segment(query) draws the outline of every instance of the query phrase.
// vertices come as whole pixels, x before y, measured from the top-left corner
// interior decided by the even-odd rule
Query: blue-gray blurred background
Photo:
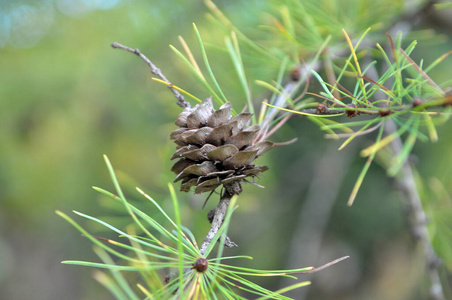
[[[232,80],[233,67],[227,54],[217,47],[209,47],[209,43],[222,43],[224,32],[214,26],[205,16],[208,11],[202,1],[86,0],[1,0],[0,5],[0,299],[111,299],[111,295],[93,280],[91,269],[60,264],[61,260],[74,259],[97,261],[90,242],[54,213],[57,209],[69,214],[75,209],[124,227],[130,222],[123,212],[96,193],[91,186],[113,190],[102,156],[106,153],[118,172],[121,183],[130,188],[130,196],[144,202],[133,190],[134,185],[143,188],[166,208],[171,210],[167,183],[173,180],[170,157],[175,147],[168,138],[180,109],[166,87],[154,81],[145,63],[132,54],[110,48],[111,42],[119,42],[141,50],[156,64],[171,81],[201,98],[208,96],[168,45],[180,46],[178,35],[183,36],[196,56],[200,57],[192,25],[194,21],[205,38],[214,70],[227,95],[239,111],[245,102],[238,81]],[[339,142],[325,139],[317,126],[302,118],[294,118],[272,139],[278,143],[298,137],[297,143],[274,149],[259,162],[271,167],[259,183],[265,186],[264,190],[251,185],[246,186],[231,224],[230,235],[240,248],[225,251],[230,255],[243,254],[255,257],[243,265],[264,269],[276,269],[320,265],[341,256],[350,255],[349,259],[314,276],[299,276],[303,280],[313,280],[313,285],[292,297],[299,299],[423,299],[427,292],[422,249],[417,246],[410,233],[406,200],[378,163],[372,166],[353,207],[347,207],[346,202],[365,160],[359,156],[359,150],[371,144],[374,136],[362,138],[338,153]],[[428,205],[428,213],[450,210],[452,151],[450,122],[438,128],[440,142],[416,144],[413,157],[426,195],[431,195],[436,202]],[[224,1],[215,2],[235,24],[246,32],[267,21],[270,5],[264,1]],[[209,227],[204,215],[217,203],[218,196],[213,195],[206,208],[201,210],[204,197],[179,192],[184,224],[193,231],[200,243]],[[418,62],[422,57],[428,64],[452,48],[449,37],[451,25],[437,19],[421,24],[418,29],[434,29],[441,37],[441,42],[420,42],[412,56]],[[247,71],[257,104],[271,95],[253,83],[255,79],[268,80],[275,79],[277,66],[254,66]],[[451,58],[430,73],[437,82],[451,80]],[[258,280],[268,288],[276,289],[293,282],[270,279]],[[104,229],[73,217],[96,235],[109,235]],[[447,280],[447,274],[446,267],[440,267],[441,275]],[[442,254],[450,258],[447,241]],[[446,217],[444,227],[451,229],[451,222]],[[451,296],[449,285],[444,287]]]

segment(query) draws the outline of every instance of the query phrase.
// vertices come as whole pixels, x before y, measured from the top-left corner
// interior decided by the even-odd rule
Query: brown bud
[[[380,116],[383,117],[390,115],[392,112],[390,110],[386,109],[381,109],[379,112]]]
[[[206,271],[208,267],[208,260],[204,258],[198,258],[193,265],[193,269],[197,270],[196,271],[201,273]]]
[[[319,103],[316,109],[316,113],[319,114],[321,114],[326,111],[327,108],[326,105],[325,105],[321,103]]]
[[[355,117],[357,115],[357,111],[356,110],[352,110],[348,109],[346,111],[346,115],[350,118]],[[352,103],[346,105],[346,108],[356,108],[356,105]]]
[[[299,81],[301,75],[300,68],[298,67],[294,67],[296,68],[293,68],[290,74],[291,80],[294,81]]]

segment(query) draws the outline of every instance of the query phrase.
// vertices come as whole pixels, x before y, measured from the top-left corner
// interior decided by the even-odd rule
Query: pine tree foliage
[[[157,75],[154,79],[198,105],[185,104],[175,123],[179,127],[170,135],[178,147],[172,158],[177,160],[172,169],[176,174],[175,181],[181,181],[181,191],[189,191],[192,186],[196,193],[211,192],[224,187],[221,198],[241,194],[241,184],[248,177],[255,178],[268,167],[255,165],[253,161],[275,145],[267,140],[293,116],[303,116],[318,125],[327,138],[344,140],[338,150],[346,151],[347,145],[364,135],[373,137],[374,142],[359,153],[366,160],[350,194],[348,206],[360,197],[358,192],[372,163],[376,161],[387,170],[387,174],[403,182],[410,167],[407,161],[416,142],[438,141],[437,127],[443,125],[451,115],[452,95],[449,89],[451,81],[434,82],[428,73],[448,57],[450,51],[429,64],[414,60],[411,55],[418,42],[413,38],[428,39],[428,34],[411,32],[406,35],[392,31],[400,20],[415,18],[422,7],[414,13],[407,13],[403,6],[404,1],[343,1],[306,1],[288,0],[275,2],[266,18],[267,22],[251,35],[236,27],[212,1],[205,0],[211,13],[208,17],[215,25],[224,29],[226,36],[221,46],[215,45],[231,60],[235,78],[240,84],[247,105],[242,109],[224,90],[216,75],[218,71],[209,60],[209,50],[201,32],[193,25],[198,48],[191,47],[180,37],[181,47],[170,46],[180,61],[210,97],[206,100]],[[291,276],[298,273],[309,272],[312,268],[289,270],[265,271],[226,265],[221,261],[248,257],[223,257],[227,230],[236,202],[233,196],[222,225],[206,248],[199,247],[193,234],[181,224],[178,202],[173,187],[169,186],[174,208],[174,219],[170,217],[154,199],[138,189],[172,225],[171,231],[127,201],[122,192],[108,159],[107,164],[116,189],[116,195],[96,187],[99,192],[123,203],[135,225],[123,231],[97,218],[76,212],[80,216],[100,224],[117,233],[123,242],[93,236],[66,215],[58,212],[96,245],[94,249],[103,263],[72,261],[64,262],[109,270],[111,275],[98,271],[95,277],[119,299],[244,299],[237,291],[242,290],[267,299],[289,299],[281,294],[310,283],[302,282],[273,293],[245,278],[251,276]],[[416,219],[413,226],[427,230],[419,221],[424,215],[423,207],[430,209],[433,220],[424,239],[427,261],[437,253],[450,268],[451,260],[446,253],[451,253],[449,213],[435,210],[434,201],[450,208],[450,200],[446,192],[433,195],[415,175],[420,197],[429,200],[420,205],[422,216]],[[247,66],[264,64],[274,71],[274,80],[262,80],[248,77]],[[266,99],[255,95],[254,88],[265,88],[272,95]],[[124,272],[136,272],[140,279],[132,285]],[[432,181],[433,191],[441,191],[437,181]],[[217,256],[209,259],[218,240]],[[118,265],[110,256],[115,256],[124,264]],[[128,48],[130,52],[141,55],[138,51]],[[238,189],[231,191],[233,182]],[[136,234],[137,227],[143,234]]]

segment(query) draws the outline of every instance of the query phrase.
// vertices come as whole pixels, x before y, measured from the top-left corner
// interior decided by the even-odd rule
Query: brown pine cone
[[[252,164],[255,159],[274,146],[271,141],[262,141],[253,145],[253,141],[258,134],[260,128],[258,124],[246,128],[253,114],[247,113],[241,113],[233,117],[231,116],[232,104],[228,102],[221,106],[218,110],[214,111],[210,97],[201,103],[192,108],[186,108],[179,115],[175,123],[180,127],[171,133],[170,137],[178,146],[171,159],[179,159],[174,165],[171,170],[177,174],[175,182],[182,180],[180,191],[188,192],[192,186],[195,186],[195,193],[201,193],[211,191],[222,185],[227,187],[235,186],[233,193],[237,194],[241,192],[240,182],[247,177],[255,177],[267,170],[268,166],[259,166]]]

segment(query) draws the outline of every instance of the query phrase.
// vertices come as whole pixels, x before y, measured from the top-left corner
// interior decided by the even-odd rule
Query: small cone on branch
[[[189,192],[191,187],[195,187],[195,193],[200,193],[212,191],[222,185],[232,194],[239,194],[241,190],[240,182],[247,177],[255,177],[267,170],[267,166],[254,165],[253,161],[265,152],[273,147],[273,143],[269,141],[264,141],[252,144],[259,132],[259,125],[247,126],[253,114],[247,113],[241,113],[233,117],[231,116],[232,104],[228,102],[221,106],[218,110],[214,110],[210,98],[209,98],[192,108],[185,108],[178,116],[175,124],[180,127],[172,132],[170,136],[178,146],[171,159],[179,159],[173,166],[171,170],[177,174],[175,182],[181,181],[181,191]]]

